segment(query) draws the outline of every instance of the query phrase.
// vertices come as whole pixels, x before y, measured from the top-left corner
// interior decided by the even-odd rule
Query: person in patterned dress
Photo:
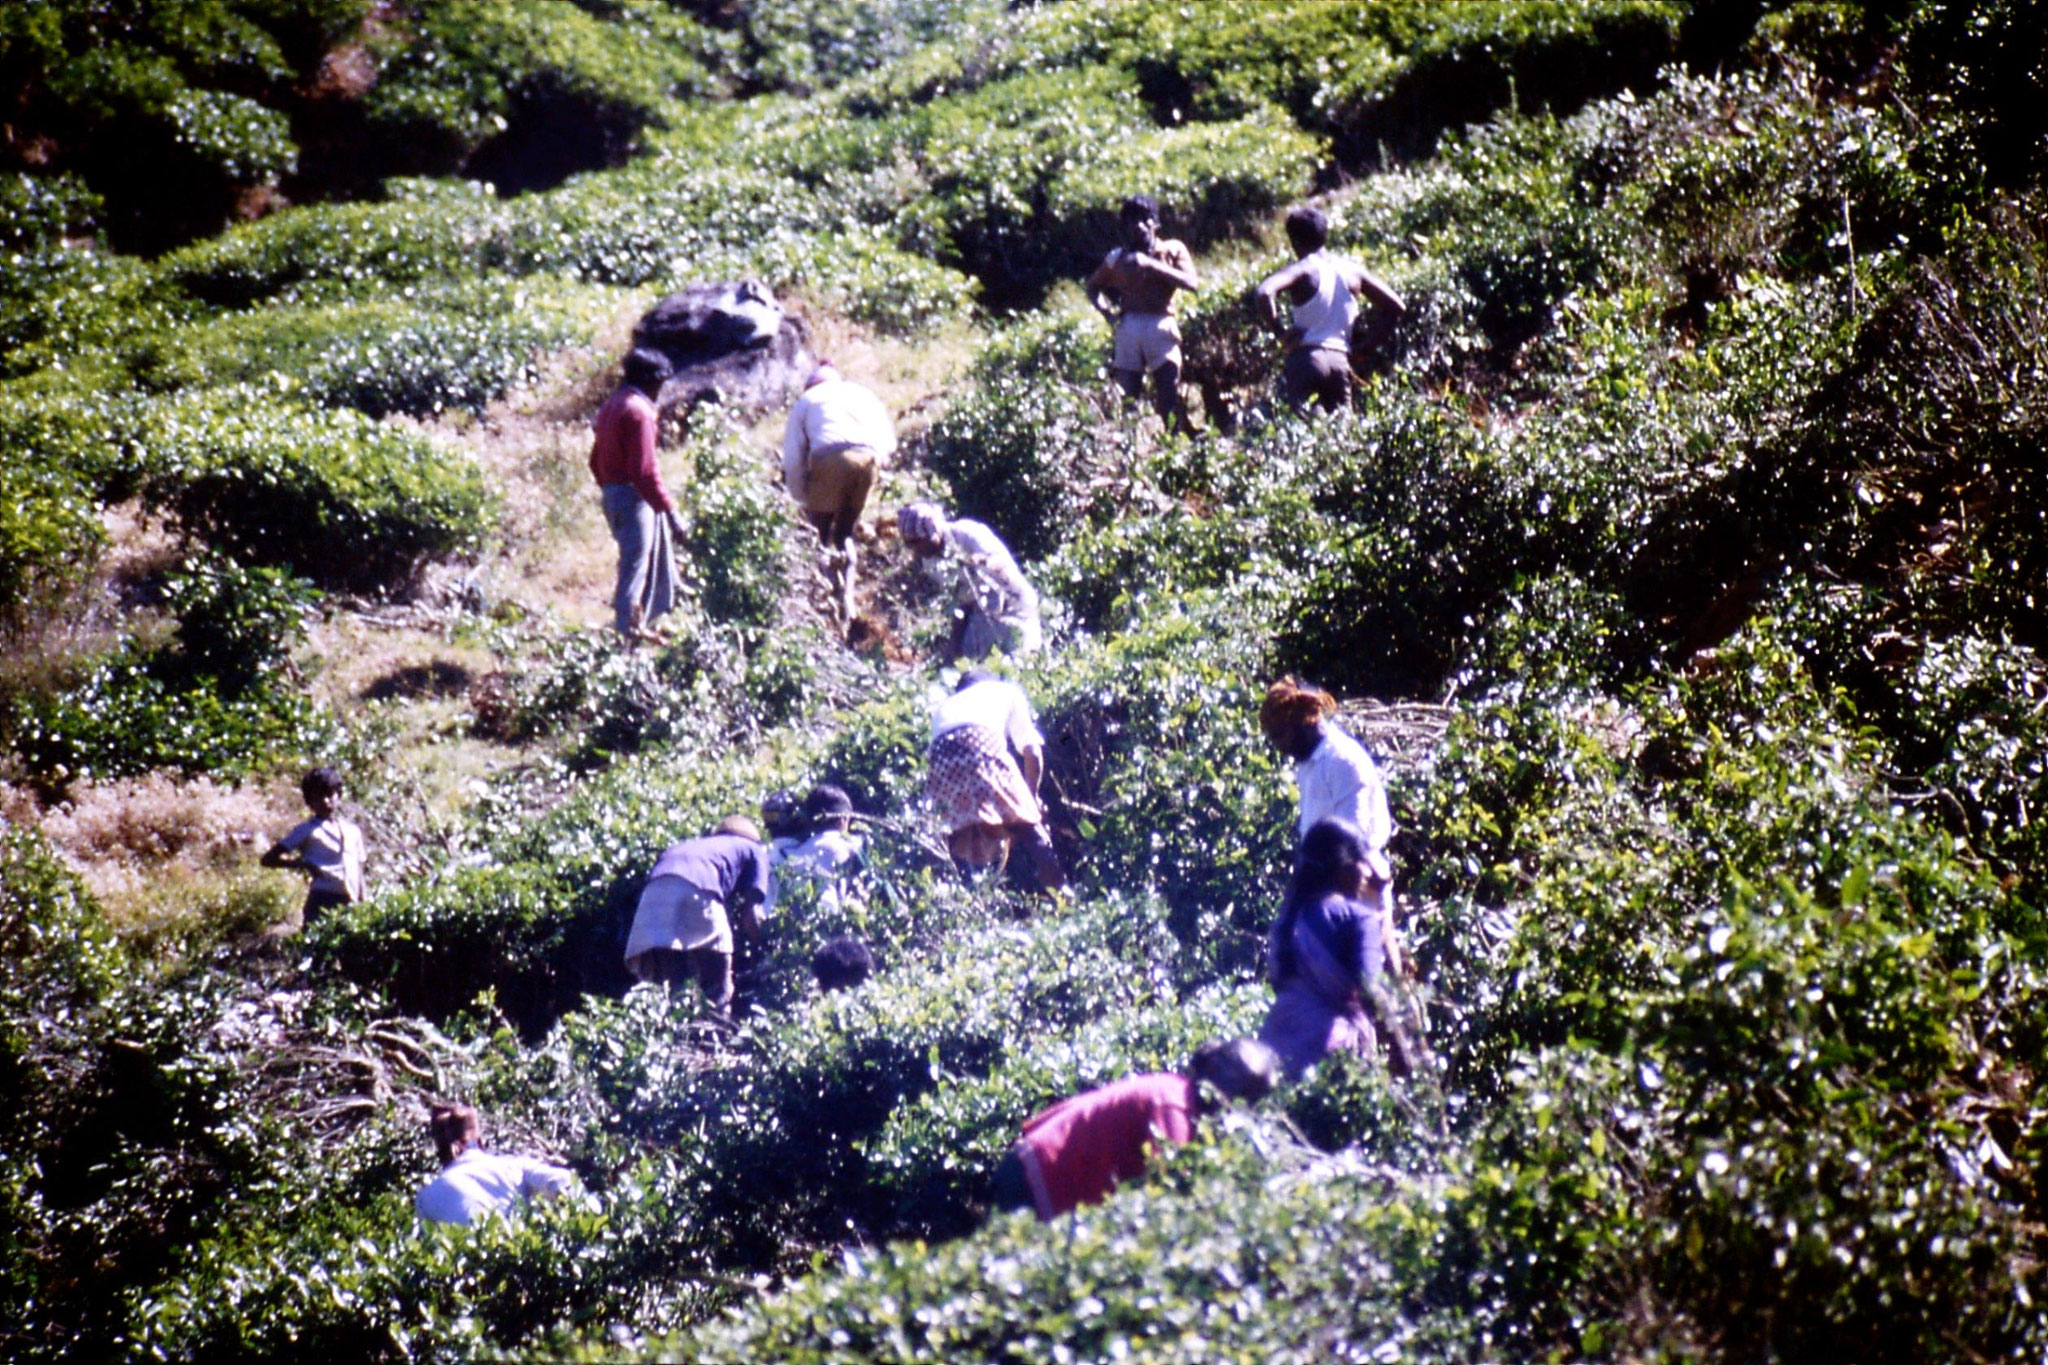
[[[1038,793],[1043,770],[1043,738],[1033,719],[1027,698],[1019,687],[984,670],[971,670],[962,677],[955,691],[934,706],[928,758],[928,793],[948,832],[949,851],[964,873],[999,872],[1012,865],[1026,885],[1049,893],[1065,888],[1065,877],[1046,827]]]

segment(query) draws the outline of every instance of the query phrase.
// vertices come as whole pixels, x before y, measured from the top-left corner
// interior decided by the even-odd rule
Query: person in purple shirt
[[[1286,901],[1269,937],[1266,972],[1277,994],[1258,1038],[1277,1052],[1288,1079],[1298,1080],[1328,1053],[1343,1051],[1371,1057],[1376,1051],[1375,1022],[1386,1036],[1392,1068],[1398,1075],[1412,1068],[1412,1046],[1380,984],[1383,956],[1378,908],[1361,898],[1369,887],[1371,850],[1363,834],[1352,822],[1334,817],[1317,821],[1303,838]]]
[[[642,892],[625,947],[625,964],[638,980],[676,986],[695,979],[715,1014],[729,1011],[733,990],[734,924],[751,942],[761,939],[760,910],[773,900],[770,853],[753,821],[741,815],[725,819],[711,835],[672,845],[658,859]]]

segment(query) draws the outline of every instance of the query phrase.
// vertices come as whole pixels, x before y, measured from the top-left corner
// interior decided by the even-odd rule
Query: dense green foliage
[[[893,473],[997,527],[1047,596],[1049,650],[1013,666],[1047,734],[1047,809],[1074,891],[1036,902],[953,877],[922,800],[925,707],[948,674],[838,647],[802,609],[811,553],[738,425],[699,418],[689,438],[689,596],[659,651],[507,617],[449,626],[526,662],[470,694],[469,725],[551,755],[499,778],[386,895],[328,915],[296,946],[178,962],[132,949],[35,834],[0,839],[0,1274],[0,1336],[13,1356],[471,1358],[486,1351],[686,1360],[2038,1360],[2048,1204],[2048,932],[2044,289],[2039,35],[2026,4],[1323,3],[1200,6],[492,1],[437,8],[190,0],[149,14],[70,3],[6,10],[0,52],[50,158],[2,181],[0,600],[16,633],[86,600],[107,507],[138,498],[185,538],[122,635],[5,675],[7,762],[38,785],[163,767],[249,773],[319,730],[290,661],[313,591],[396,592],[429,560],[476,553],[493,531],[482,475],[455,443],[398,418],[483,409],[619,313],[686,279],[743,273],[903,342],[980,301],[1004,309]],[[1025,1117],[1048,1102],[1256,1027],[1268,999],[1257,958],[1291,853],[1293,794],[1253,721],[1262,682],[1286,670],[1395,707],[1353,710],[1387,767],[1414,981],[1402,995],[1434,1058],[1414,1077],[1347,1062],[1213,1123],[1148,1177],[1061,1225],[986,1215],[989,1173]],[[867,815],[867,869],[840,899],[789,884],[741,967],[747,1011],[731,1034],[623,971],[619,952],[647,867],[666,843],[820,779],[842,783]],[[1312,423],[1282,410],[1248,291],[1279,260],[1277,211],[1323,186],[1337,237],[1409,302],[1350,412]],[[1201,255],[1206,287],[1182,303],[1200,435],[1168,439],[1106,389],[1106,335],[1062,284],[1100,258],[1122,196],[1142,188]],[[586,1193],[467,1234],[415,1224],[429,1097],[476,1102],[492,1143],[568,1161]],[[138,261],[128,183],[91,149],[143,129],[224,185],[366,198],[288,210]],[[808,949],[847,932],[873,944],[882,970],[857,992],[818,994]],[[342,138],[302,88],[349,52],[376,70]],[[518,163],[535,191],[506,199],[445,176]],[[915,600],[897,645],[930,642],[937,605]],[[894,591],[909,575],[885,546],[867,564]]]

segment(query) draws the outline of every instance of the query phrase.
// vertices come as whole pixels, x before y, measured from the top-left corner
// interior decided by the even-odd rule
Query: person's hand
[[[666,512],[665,517],[670,531],[675,538],[680,539],[684,536],[684,524],[678,512],[672,508]]]

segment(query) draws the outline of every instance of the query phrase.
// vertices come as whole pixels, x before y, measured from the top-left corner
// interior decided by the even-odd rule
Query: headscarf
[[[1291,674],[1270,685],[1260,709],[1259,718],[1262,731],[1277,742],[1279,737],[1302,726],[1317,724],[1336,711],[1336,701],[1330,694]]]
[[[726,816],[712,833],[735,835],[757,842],[762,842],[761,832],[755,821],[744,815]]]
[[[905,541],[928,541],[942,539],[947,525],[947,520],[943,512],[936,504],[929,502],[918,502],[903,507],[897,517],[899,531]]]

